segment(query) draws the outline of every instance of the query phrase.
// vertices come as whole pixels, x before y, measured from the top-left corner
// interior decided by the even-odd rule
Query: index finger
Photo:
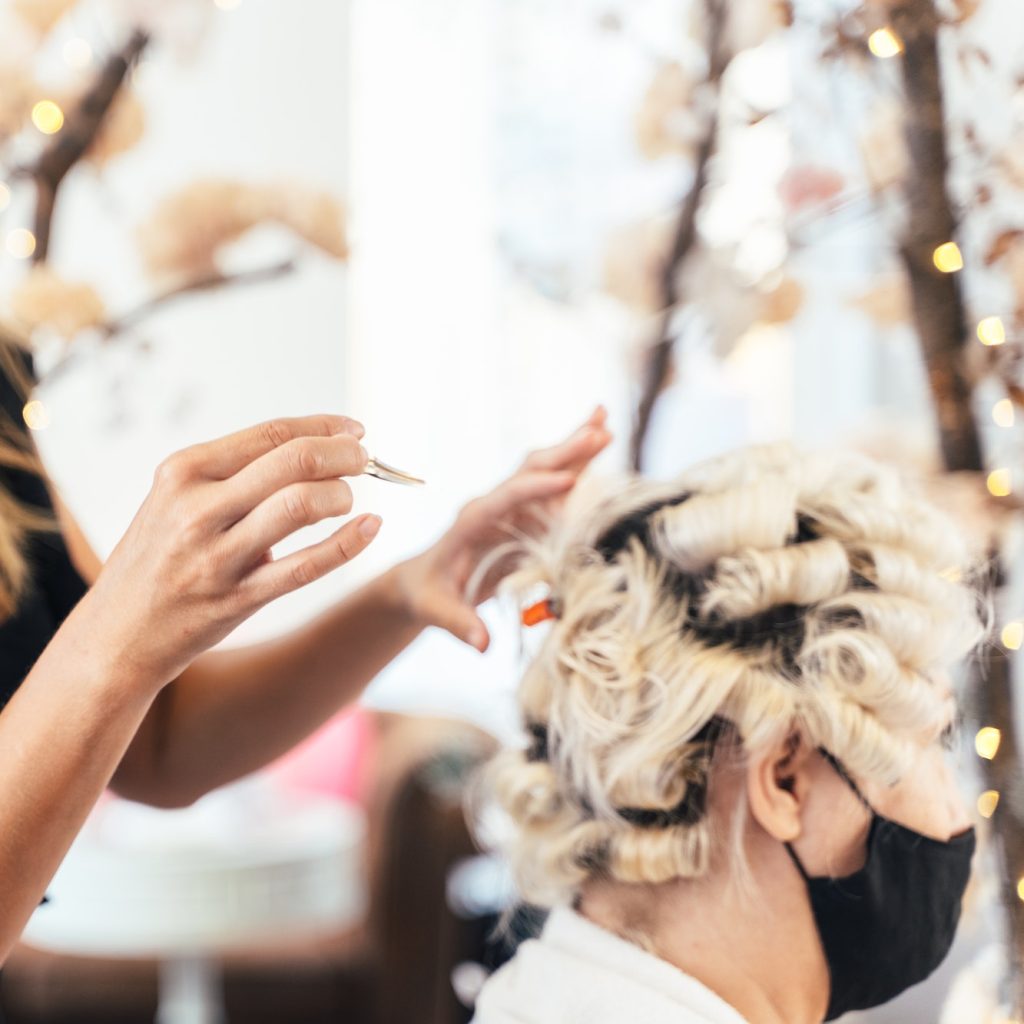
[[[564,441],[552,447],[535,451],[528,456],[523,465],[524,470],[544,470],[551,471],[570,470],[579,472],[610,443],[612,435],[604,425],[604,416],[596,413]]]
[[[346,433],[362,439],[365,431],[361,423],[348,417],[329,414],[320,414],[305,417],[272,419],[213,441],[198,444],[188,451],[198,473],[207,478],[223,480],[232,476],[260,457],[299,437],[323,437]]]

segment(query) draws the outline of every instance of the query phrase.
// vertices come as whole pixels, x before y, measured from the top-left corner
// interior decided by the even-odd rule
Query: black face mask
[[[788,842],[785,846],[805,881],[830,974],[830,998],[826,1018],[829,1022],[849,1011],[868,1009],[886,1002],[928,976],[945,960],[955,935],[976,842],[973,827],[945,842],[926,837],[877,814],[842,767],[828,752],[821,751],[872,815],[865,864],[860,870],[844,878],[810,877]]]

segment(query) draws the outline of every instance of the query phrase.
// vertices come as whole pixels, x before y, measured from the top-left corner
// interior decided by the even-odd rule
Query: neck
[[[802,879],[782,846],[756,852],[762,855],[750,858],[750,885],[740,883],[725,870],[700,881],[680,880],[652,887],[605,881],[589,883],[581,895],[580,912],[596,924],[631,941],[638,941],[648,950],[708,987],[752,1024],[821,1024],[828,1001],[828,973]]]

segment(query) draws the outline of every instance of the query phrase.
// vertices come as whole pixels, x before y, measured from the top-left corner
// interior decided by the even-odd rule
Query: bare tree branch
[[[192,294],[237,286],[246,286],[270,281],[291,273],[297,269],[297,262],[292,258],[268,266],[229,274],[218,271],[182,283],[152,297],[135,308],[109,321],[100,328],[104,334],[111,337],[130,329],[164,307]]]
[[[95,140],[106,116],[120,91],[129,70],[147,45],[148,37],[143,31],[136,31],[122,49],[109,58],[93,84],[81,98],[73,111],[68,114],[64,127],[55,135],[34,164],[24,172],[35,181],[37,192],[34,231],[37,244],[32,259],[37,263],[45,262],[48,256],[55,208],[59,190],[67,174],[85,155]]]
[[[708,168],[716,146],[719,125],[717,101],[697,150],[693,183],[680,209],[673,237],[673,243],[662,273],[661,287],[663,311],[659,320],[658,340],[649,351],[631,444],[631,463],[636,472],[642,469],[644,447],[654,407],[670,375],[675,339],[672,332],[672,323],[680,296],[678,292],[680,271],[697,242],[696,219],[707,178]],[[727,4],[722,0],[705,0],[708,26],[708,45],[709,61],[708,82],[716,91],[729,60],[724,44]]]
[[[979,433],[972,413],[972,389],[962,357],[972,334],[968,328],[960,275],[939,272],[933,261],[936,248],[955,239],[957,226],[947,184],[948,168],[944,102],[937,41],[939,21],[933,0],[897,0],[892,10],[892,21],[906,48],[902,63],[906,107],[906,141],[911,168],[905,189],[909,228],[900,250],[911,288],[914,318],[923,349],[936,408],[943,459],[948,471],[984,469]]]
[[[182,283],[152,297],[133,309],[100,325],[99,330],[106,344],[112,342],[158,311],[182,298],[199,293],[231,287],[249,286],[277,279],[294,272],[298,265],[296,259],[289,259],[265,267],[228,274],[216,272]],[[80,351],[72,346],[45,374],[39,382],[51,383],[70,368],[80,355]]]

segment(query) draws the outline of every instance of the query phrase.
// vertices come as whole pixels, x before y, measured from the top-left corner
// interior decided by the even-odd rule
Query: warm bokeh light
[[[980,795],[977,802],[977,809],[982,818],[988,819],[992,817],[998,805],[1000,797],[998,792],[994,790],[987,790]]]
[[[895,31],[887,26],[873,31],[868,40],[868,46],[871,53],[875,56],[883,59],[894,57],[903,52],[904,48],[902,41]]]
[[[1024,642],[1024,623],[1018,621],[1014,621],[1006,624],[1003,629],[1001,635],[1002,644],[1008,649],[1013,650],[1018,650]]]
[[[9,186],[2,182],[0,182],[0,212],[4,211],[9,206],[10,202],[11,194]]]
[[[64,113],[60,106],[52,100],[41,100],[33,106],[31,117],[33,123],[40,132],[49,135],[55,134],[60,131],[64,124]]]
[[[1011,474],[1009,469],[1005,468],[999,468],[991,472],[987,478],[987,487],[990,493],[996,497],[1007,497],[1012,491]]]
[[[24,406],[23,413],[24,421],[31,430],[41,430],[46,428],[50,423],[50,418],[49,413],[45,405],[39,400],[31,400]]]
[[[1024,876],[1019,881],[1017,887],[1017,893],[1019,898],[1024,902]]]
[[[953,273],[962,270],[964,265],[962,254],[957,244],[951,241],[938,246],[933,253],[933,260],[937,269],[944,273]]]
[[[67,65],[78,70],[83,70],[91,66],[93,59],[93,50],[88,41],[80,37],[76,37],[66,41],[62,49],[62,56]]]
[[[19,259],[28,259],[34,254],[36,247],[36,239],[32,232],[24,228],[17,228],[8,233],[6,240],[6,250],[12,256]]]
[[[978,756],[986,760],[992,760],[997,755],[1001,740],[1001,733],[999,729],[994,727],[982,727],[975,737],[975,748]]]
[[[980,320],[977,329],[977,334],[980,341],[987,346],[997,346],[1003,344],[1006,340],[1006,333],[1004,324],[1001,318],[997,316],[991,316]]]
[[[1008,428],[1013,426],[1015,421],[1015,414],[1013,404],[1010,399],[1002,399],[993,406],[992,413],[992,417],[994,421],[998,426]]]

